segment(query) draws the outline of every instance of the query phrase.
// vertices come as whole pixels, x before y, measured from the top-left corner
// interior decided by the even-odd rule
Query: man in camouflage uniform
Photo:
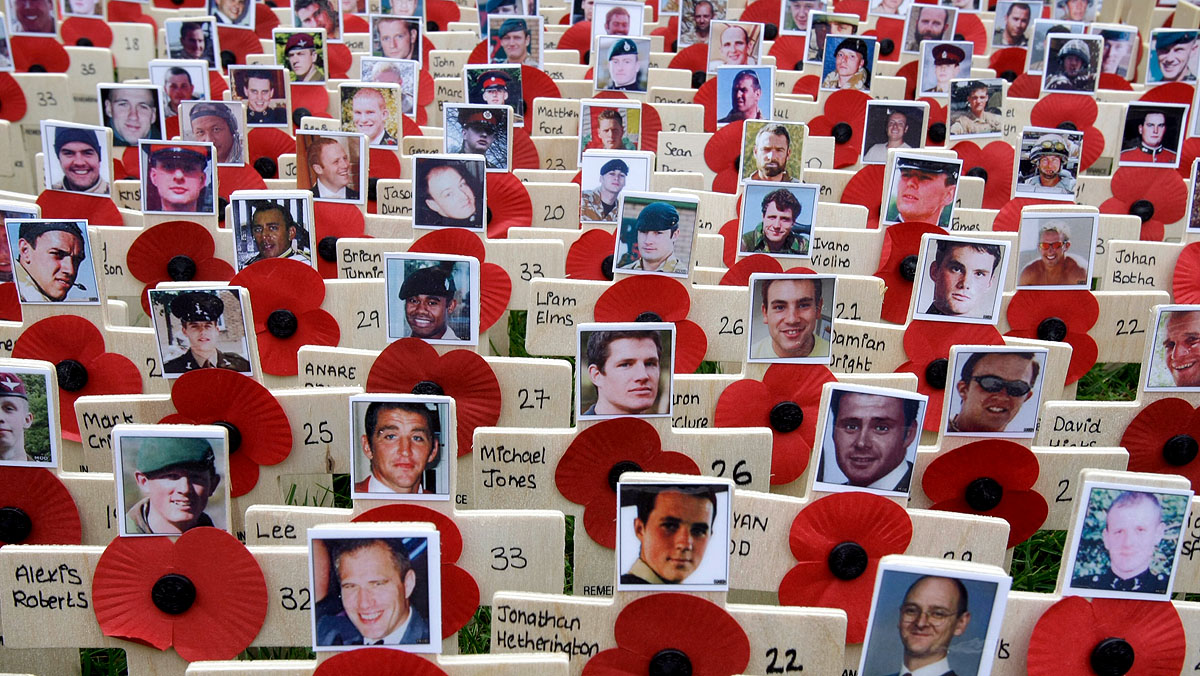
[[[965,89],[965,101],[968,110],[954,119],[949,130],[951,135],[960,135],[1001,133],[1003,128],[1003,119],[1000,114],[987,110],[990,94],[989,88],[987,84],[978,80],[970,82]]]
[[[641,209],[636,220],[637,254],[624,254],[618,264],[618,268],[628,270],[653,271],[668,274],[686,274],[688,270],[687,262],[681,260],[675,253],[675,245],[678,235],[679,214],[675,207],[665,202],[654,202]]]

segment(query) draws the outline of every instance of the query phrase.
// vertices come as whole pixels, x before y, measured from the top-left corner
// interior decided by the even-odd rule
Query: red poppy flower
[[[69,56],[63,46],[53,37],[25,36],[13,36],[9,38],[14,67],[17,72],[31,72],[36,66],[50,73],[57,73],[66,72],[70,64]]]
[[[432,522],[441,535],[441,590],[442,612],[442,638],[448,638],[468,623],[479,608],[480,594],[478,585],[471,574],[457,564],[463,549],[463,538],[460,530],[452,518],[441,512],[416,504],[391,504],[370,509],[354,518],[352,522]]]
[[[981,148],[972,141],[964,141],[956,143],[953,148],[963,162],[963,172],[969,175],[972,171],[985,181],[982,207],[988,209],[999,209],[1011,200],[1015,149],[1002,139],[987,144]]]
[[[368,647],[339,653],[319,663],[312,676],[358,676],[369,673],[373,676],[447,676],[449,675],[430,659],[408,652],[386,648]]]
[[[741,234],[741,224],[739,218],[735,218],[728,221],[718,229],[718,233],[723,239],[722,261],[726,267],[732,269],[737,258]],[[738,208],[740,211],[741,203],[741,198],[739,195],[738,202]],[[728,271],[722,279],[729,275]]]
[[[81,522],[77,506],[71,494],[54,472],[44,468],[7,466],[0,469],[0,547],[9,544],[35,545],[42,544],[78,545],[82,543]]]
[[[1193,85],[1182,82],[1173,82],[1156,85],[1148,89],[1139,97],[1138,101],[1151,102],[1159,102],[1183,104],[1190,104],[1193,99],[1195,90]]]
[[[507,237],[508,230],[513,227],[528,227],[532,226],[533,210],[532,203],[524,183],[511,173],[494,173],[487,176],[486,182],[488,217],[487,232],[490,239],[503,239]]]
[[[806,37],[802,35],[778,35],[767,55],[774,57],[779,68],[786,70],[802,71],[807,50],[806,43]]]
[[[89,46],[105,48],[111,47],[113,38],[111,30],[108,25],[103,19],[74,16],[66,19],[60,26],[60,33],[63,44],[71,46]],[[80,41],[85,39],[89,42],[81,45]]]
[[[400,161],[395,151],[383,148],[369,148],[368,157],[368,173],[371,178],[381,179],[400,179],[402,171]]]
[[[1008,440],[992,439],[970,443],[940,455],[929,464],[922,477],[922,488],[933,503],[931,509],[1002,518],[1010,524],[1008,548],[1025,541],[1041,527],[1048,515],[1048,506],[1044,497],[1031,489],[1040,474],[1038,459],[1029,448]]]
[[[908,361],[896,369],[897,373],[906,372],[915,374],[918,379],[918,392],[929,397],[923,429],[936,432],[940,427],[943,398],[950,374],[948,360],[950,348],[954,345],[1003,345],[1003,339],[994,326],[978,324],[949,324],[944,322],[913,320],[905,329],[903,343]]]
[[[793,86],[792,93],[797,94],[804,94],[810,96],[815,100],[819,95],[820,78],[814,74],[807,74],[798,78]]]
[[[512,136],[513,141],[512,158],[512,169],[541,169],[540,156],[536,145],[527,131],[523,128],[514,128]]]
[[[273,40],[273,30],[281,25],[279,19],[266,3],[261,1],[255,3],[255,20],[254,33],[259,39],[266,40]]]
[[[17,122],[25,116],[27,105],[23,91],[12,75],[6,72],[0,72],[0,118],[12,122]]]
[[[884,240],[881,251],[879,268],[873,275],[885,281],[885,293],[881,313],[883,320],[903,325],[906,321],[916,276],[921,237],[925,234],[941,234],[945,232],[942,228],[926,223],[897,223],[885,230]]]
[[[234,64],[246,64],[248,55],[262,54],[262,47],[258,37],[253,31],[249,31],[239,27],[218,24],[217,29],[219,42],[222,52],[229,51],[234,54]]]
[[[164,537],[116,538],[109,543],[96,565],[93,581],[93,607],[103,635],[132,641],[163,650],[173,646],[183,660],[231,660],[250,645],[263,625],[268,609],[268,593],[263,573],[253,555],[234,536],[213,527],[195,527],[174,540]]]
[[[857,164],[861,155],[867,102],[871,100],[870,95],[858,90],[841,89],[830,94],[825,101],[822,114],[809,120],[809,133],[818,136],[831,136],[835,138],[834,159],[834,168],[840,168]]]
[[[452,350],[439,356],[434,348],[418,338],[405,338],[391,344],[379,354],[368,373],[366,392],[436,394],[454,397],[457,403],[458,456],[471,454],[473,443],[473,435],[476,428],[496,425],[500,416],[502,395],[497,378],[485,359],[477,353],[466,349]]]
[[[986,54],[989,46],[988,41],[988,32],[977,13],[960,12],[956,20],[954,31],[956,40],[961,38],[973,42],[973,54]]]
[[[780,273],[785,272],[780,261],[765,254],[753,254],[742,259],[728,269],[719,282],[723,286],[737,286],[748,287],[750,280],[750,275],[756,273]],[[816,272],[812,269],[805,267],[794,267],[785,271],[789,273],[800,274],[811,274]]]
[[[1018,232],[1022,210],[1028,206],[1047,204],[1063,204],[1061,202],[1036,198],[1015,198],[1010,200],[1000,208],[993,223],[992,231],[1011,232]]]
[[[877,45],[885,40],[892,40],[892,48],[887,54],[883,54],[882,46],[878,49],[879,55],[879,60],[891,62],[898,62],[901,52],[899,48],[903,41],[905,23],[904,19],[899,19],[884,17],[879,17],[876,21],[875,27],[865,32],[864,36],[873,36],[877,38]]]
[[[58,376],[60,424],[63,438],[72,441],[81,441],[74,405],[80,396],[119,394],[139,394],[143,392],[143,383],[138,367],[122,354],[105,352],[104,334],[87,319],[74,315],[56,315],[40,320],[23,331],[13,346],[12,357],[19,359],[37,359],[55,363]]]
[[[1035,104],[1030,115],[1031,124],[1038,127],[1057,128],[1066,123],[1072,124],[1084,134],[1080,163],[1081,169],[1088,169],[1100,157],[1106,142],[1104,135],[1094,124],[1098,116],[1098,107],[1093,97],[1074,94],[1059,93],[1047,95]]]
[[[268,259],[247,267],[232,278],[231,285],[244,287],[248,290],[254,313],[260,363],[263,371],[271,375],[289,376],[298,374],[297,352],[302,345],[336,346],[340,340],[340,329],[335,318],[320,307],[325,295],[325,285],[319,273],[310,265],[291,259]]]
[[[129,23],[143,23],[152,27],[157,35],[157,24],[153,18],[142,12],[143,3],[120,0],[112,0],[107,4],[108,19],[110,23],[120,22]],[[267,32],[265,39],[271,39],[271,33]]]
[[[681,453],[662,450],[658,433],[652,425],[638,418],[616,418],[603,421],[583,429],[570,444],[559,461],[555,471],[555,483],[561,495],[571,502],[584,506],[584,526],[589,537],[599,545],[611,549],[615,548],[617,505],[615,487],[621,473],[628,471],[639,471],[699,475],[699,468],[693,459]]]
[[[1172,288],[1172,297],[1174,302],[1182,304],[1195,304],[1200,303],[1200,242],[1193,242],[1183,247],[1178,257],[1173,271]]]
[[[437,30],[444,31],[448,29],[448,24],[459,20],[461,15],[457,4],[451,0],[427,0],[426,5],[426,19],[437,27],[430,30]]]
[[[591,48],[591,21],[582,21],[572,25],[562,33],[555,49],[566,50],[575,50],[579,56],[579,64],[588,63],[584,55],[589,53]]]
[[[1176,398],[1164,398],[1153,402],[1142,409],[1128,425],[1121,439],[1121,444],[1129,453],[1128,471],[1164,474],[1176,474],[1187,477],[1191,481],[1194,490],[1200,487],[1200,462],[1195,462],[1197,443],[1200,438],[1200,413],[1187,401]]]
[[[792,524],[789,536],[791,552],[799,562],[784,575],[779,587],[779,601],[784,605],[842,608],[848,616],[847,644],[860,643],[864,640],[876,570],[881,557],[905,552],[912,538],[912,526],[907,510],[888,498],[864,492],[847,492],[829,495],[808,505],[798,513]]]
[[[16,284],[13,282],[6,282],[0,285],[0,320],[5,321],[22,321],[22,314]]]
[[[865,206],[868,210],[867,228],[875,230],[879,227],[885,169],[885,165],[870,164],[862,167],[847,182],[842,194],[841,203]]]
[[[1133,91],[1132,86],[1128,80],[1114,73],[1100,73],[1098,84],[1098,89],[1104,90],[1123,91]],[[1141,46],[1139,41],[1139,52]]]
[[[1078,596],[1067,596],[1043,612],[1033,629],[1026,659],[1029,676],[1091,676],[1096,673],[1126,673],[1138,676],[1176,676],[1184,670],[1187,638],[1177,610],[1172,603],[1118,599],[1088,599]]]
[[[704,107],[704,131],[711,134],[717,132],[716,118],[716,107],[717,101],[716,80],[715,77],[704,82],[696,91],[693,97],[693,103]],[[705,45],[693,45],[684,51],[703,46]]]
[[[807,467],[815,438],[818,410],[823,384],[836,380],[827,367],[821,365],[773,364],[766,369],[762,381],[743,379],[730,384],[720,393],[714,416],[714,427],[768,427],[772,432],[771,485],[787,484],[797,480]]]
[[[850,13],[858,15],[861,21],[866,21],[868,14],[868,4],[867,0],[835,0],[834,5],[834,12],[843,13]]]
[[[650,36],[662,36],[664,40],[664,51],[669,52],[678,52],[678,15],[671,15],[666,24],[652,30]],[[650,5],[657,15],[657,9],[657,5]]]
[[[263,190],[267,187],[260,173],[252,166],[248,164],[234,166],[217,166],[218,178],[218,197],[229,200],[233,192],[240,190]]]
[[[704,74],[707,70],[707,44],[694,44],[678,51],[668,64],[668,68],[685,70],[694,73],[699,72]],[[713,116],[715,126],[715,110]],[[706,113],[706,121],[708,116]]]
[[[781,0],[754,0],[745,6],[741,15],[740,21],[774,24],[778,22],[781,12]]]
[[[297,149],[296,139],[283,129],[268,127],[256,127],[249,130],[248,135],[248,163],[255,168],[266,178],[278,178],[278,160],[281,155],[295,153]]]
[[[323,279],[337,279],[336,241],[341,238],[369,238],[365,233],[365,221],[361,210],[352,204],[319,201],[314,203],[315,224],[314,231],[314,240],[316,244],[316,259],[318,271]]]
[[[918,73],[918,62],[914,60],[907,63],[897,69],[895,76],[904,78],[906,83],[905,86],[905,99],[916,99],[916,89]]]
[[[1183,141],[1179,155],[1180,163],[1177,170],[1185,180],[1190,179],[1191,175],[1191,170],[1194,162],[1200,155],[1200,137],[1188,137]]]
[[[533,102],[535,98],[543,97],[548,98],[560,98],[561,94],[553,79],[542,70],[531,66],[521,66],[521,88],[522,98],[527,110],[534,110]]]
[[[737,193],[740,186],[740,163],[742,152],[741,138],[745,121],[737,121],[726,125],[712,134],[705,146],[704,156],[707,166],[717,174],[712,183],[712,190],[731,194]]]
[[[690,309],[690,297],[686,286],[675,279],[658,275],[638,275],[625,278],[609,287],[598,299],[594,308],[594,319],[598,322],[634,322],[647,313],[657,316],[654,320],[674,323],[676,330],[676,342],[674,360],[675,373],[693,373],[700,365],[707,350],[707,339],[704,330],[694,322],[687,319]]]
[[[479,237],[469,231],[459,228],[447,228],[433,231],[424,235],[409,247],[410,252],[449,254],[474,257],[480,262],[480,332],[489,330],[508,308],[512,287],[511,278],[502,266],[485,261],[486,249]]]
[[[1095,364],[1098,353],[1097,342],[1087,333],[1095,324],[1099,315],[1099,303],[1089,290],[1046,291],[1022,289],[1015,293],[1007,307],[1007,320],[1011,328],[1005,335],[1026,338],[1067,342],[1073,349],[1066,380],[1068,385],[1078,380]]]
[[[1162,241],[1164,233],[1164,224],[1177,222],[1185,215],[1188,197],[1187,186],[1179,173],[1173,170],[1147,167],[1121,167],[1113,174],[1110,185],[1113,196],[1102,203],[1099,208],[1101,213],[1138,215],[1142,220],[1141,241]]]
[[[566,278],[599,281],[613,280],[612,265],[612,258],[615,247],[615,235],[602,228],[595,228],[586,231],[578,237],[568,250],[565,263]]]
[[[326,117],[333,117],[328,113],[329,99],[328,90],[322,85],[294,83],[289,83],[291,94],[291,110],[294,112],[301,109],[307,110],[309,116]]]
[[[215,245],[210,231],[197,223],[189,221],[168,221],[151,227],[142,232],[134,241],[127,252],[126,259],[130,274],[145,284],[141,296],[142,307],[146,315],[150,314],[147,291],[160,282],[175,281],[227,281],[233,277],[234,269],[228,262],[214,257]]]
[[[82,193],[73,193],[54,190],[45,190],[37,197],[37,203],[41,208],[41,214],[43,219],[66,218],[70,219],[85,218],[90,225],[124,226],[123,218],[112,199],[107,197]]]
[[[261,465],[273,466],[285,460],[291,452],[293,438],[287,415],[271,393],[262,385],[248,376],[224,369],[210,368],[185,372],[175,383],[170,396],[177,412],[159,420],[164,424],[216,424],[229,429],[230,444],[229,457],[232,496],[239,497],[251,491],[257,483]]]
[[[744,672],[750,660],[750,642],[746,632],[724,608],[702,597],[676,593],[659,593],[638,598],[627,605],[619,614],[614,627],[617,646],[598,653],[584,665],[582,676],[612,676],[620,674],[686,673],[708,676],[725,676]]]

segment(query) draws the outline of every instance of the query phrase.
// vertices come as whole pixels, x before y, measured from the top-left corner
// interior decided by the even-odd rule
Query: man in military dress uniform
[[[1090,68],[1090,54],[1087,43],[1079,39],[1070,39],[1062,46],[1057,55],[1058,71],[1048,75],[1045,84],[1045,90],[1058,90],[1092,92],[1096,86],[1096,76]]]
[[[1165,594],[1170,580],[1170,573],[1156,573],[1151,570],[1155,552],[1166,533],[1166,526],[1162,520],[1162,508],[1155,494],[1136,491],[1123,491],[1112,503],[1107,510],[1101,538],[1109,559],[1109,567],[1103,573],[1091,575],[1074,575],[1072,587],[1152,594]]]
[[[219,335],[217,323],[224,311],[224,304],[216,295],[201,291],[183,292],[171,300],[170,312],[180,320],[182,332],[189,342],[189,348],[186,353],[163,364],[164,373],[182,373],[201,368],[222,368],[244,373],[252,370],[247,359],[235,353],[222,352],[216,348]]]
[[[1162,112],[1152,111],[1145,114],[1141,122],[1137,126],[1138,136],[1134,145],[1123,150],[1120,156],[1120,162],[1159,163],[1173,165],[1178,163],[1176,153],[1164,144],[1168,127],[1166,115]]]
[[[653,202],[645,207],[639,212],[636,223],[638,255],[624,254],[618,264],[619,269],[653,271],[669,274],[686,274],[689,266],[675,254],[675,245],[678,235],[679,214],[675,207],[664,202]]]
[[[125,519],[126,533],[134,535],[179,534],[196,527],[214,527],[214,521],[205,511],[212,495],[220,484],[221,476],[216,472],[213,449],[206,439],[191,437],[169,438],[152,437],[143,439],[137,453],[134,478],[144,497],[127,510]]]
[[[929,92],[948,94],[950,90],[950,82],[959,72],[961,64],[967,57],[966,53],[956,45],[950,44],[942,44],[936,46],[932,51],[935,81]]]
[[[459,121],[462,127],[463,140],[457,152],[464,154],[475,154],[486,155],[497,138],[499,122],[498,113],[492,110],[477,110],[466,108],[460,108],[458,112]],[[489,159],[488,168],[505,168],[494,163]]]
[[[643,92],[647,90],[645,75],[641,70],[639,64],[639,56],[636,43],[632,39],[624,38],[616,41],[610,50],[608,61],[609,65],[610,83],[605,89],[612,90]]]
[[[988,110],[987,105],[990,98],[989,86],[985,83],[977,80],[969,83],[965,90],[965,101],[967,105],[967,111],[955,118],[950,127],[949,132],[953,135],[984,134],[1001,133],[1003,128],[1003,119],[1000,114]]]

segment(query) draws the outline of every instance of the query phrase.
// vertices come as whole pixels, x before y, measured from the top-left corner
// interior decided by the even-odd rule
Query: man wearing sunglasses
[[[1039,257],[1024,267],[1020,274],[1018,286],[1065,286],[1082,285],[1087,282],[1087,269],[1067,254],[1071,246],[1065,224],[1060,221],[1053,221],[1041,227],[1039,236],[1038,249]]]
[[[1007,429],[1022,407],[1033,395],[1033,387],[1041,368],[1032,352],[977,352],[971,354],[963,366],[960,379],[956,386],[961,402],[960,411],[947,423],[947,431],[966,433],[1033,432],[1033,421],[1028,428],[1017,430]]]

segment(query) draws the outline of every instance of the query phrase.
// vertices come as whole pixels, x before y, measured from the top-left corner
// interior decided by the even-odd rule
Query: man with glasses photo
[[[969,356],[962,368],[960,378],[955,387],[960,399],[960,410],[947,424],[947,432],[968,433],[1030,432],[1032,428],[1021,430],[1007,430],[1010,423],[1015,419],[1024,403],[1032,398],[1040,367],[1033,352],[976,352]]]
[[[966,631],[971,619],[969,610],[967,589],[961,581],[953,578],[937,576],[923,576],[910,586],[900,607],[898,628],[903,649],[902,669],[891,675],[934,674],[944,676],[954,676],[948,657],[952,640]]]

